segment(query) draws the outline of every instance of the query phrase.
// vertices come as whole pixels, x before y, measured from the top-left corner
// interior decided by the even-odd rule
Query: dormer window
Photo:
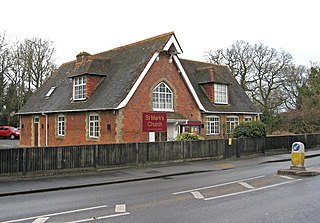
[[[86,77],[84,74],[83,76],[75,77],[73,79],[73,99],[76,100],[82,100],[86,99]]]
[[[228,104],[228,100],[227,85],[223,84],[214,84],[214,103],[221,104]]]

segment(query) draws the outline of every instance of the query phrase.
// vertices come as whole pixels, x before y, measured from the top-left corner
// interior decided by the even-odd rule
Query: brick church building
[[[59,68],[32,96],[19,112],[20,118],[21,137],[20,142],[22,146],[49,146],[91,144],[99,144],[174,140],[177,135],[185,131],[195,132],[207,139],[224,138],[228,137],[239,123],[258,119],[260,113],[242,89],[226,66],[183,59],[179,57],[183,52],[181,47],[174,33],[171,32],[93,55],[83,52],[77,55],[76,60],[62,64]],[[165,114],[166,130],[160,131],[143,131],[143,113]]]

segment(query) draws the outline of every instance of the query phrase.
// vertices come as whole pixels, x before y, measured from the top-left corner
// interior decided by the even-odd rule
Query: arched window
[[[160,83],[160,84],[156,86],[153,90],[153,110],[173,110],[173,94],[170,88],[163,82]]]

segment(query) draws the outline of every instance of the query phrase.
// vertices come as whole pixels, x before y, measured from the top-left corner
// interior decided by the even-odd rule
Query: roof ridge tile
[[[173,31],[159,35],[151,37],[146,39],[131,43],[123,45],[123,46],[116,47],[107,51],[104,51],[107,52],[112,51],[120,49],[127,47],[136,45],[146,42],[156,39],[162,38],[166,36],[170,37],[175,34],[174,33]],[[99,54],[104,53],[104,52],[100,52],[102,53],[97,53]],[[169,41],[169,38],[168,39]]]

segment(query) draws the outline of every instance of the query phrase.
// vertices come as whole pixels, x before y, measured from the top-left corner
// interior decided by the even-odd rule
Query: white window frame
[[[83,76],[75,77],[73,79],[73,99],[76,100],[82,100],[86,99],[86,77],[85,75],[81,75]]]
[[[51,87],[50,89],[45,96],[45,98],[49,98],[56,88],[57,87]]]
[[[65,136],[65,116],[63,115],[59,115],[57,119],[59,120],[57,120],[58,126],[58,136]]]
[[[233,130],[239,125],[239,117],[237,116],[227,116],[226,118],[227,134],[232,134]]]
[[[173,94],[171,89],[163,82],[161,82],[153,89],[152,94],[153,110],[156,111],[173,111]]]
[[[94,114],[90,114],[88,118],[89,126],[88,125],[89,129],[88,129],[89,134],[89,138],[99,138],[100,128],[99,123],[100,125],[99,115],[95,113]]]
[[[220,133],[220,117],[218,116],[207,116],[206,119],[206,135],[219,135]]]
[[[221,104],[228,104],[228,86],[224,84],[219,84],[215,83],[214,86],[214,103]]]
[[[244,122],[252,122],[253,121],[253,117],[251,116],[245,116],[244,118]]]

